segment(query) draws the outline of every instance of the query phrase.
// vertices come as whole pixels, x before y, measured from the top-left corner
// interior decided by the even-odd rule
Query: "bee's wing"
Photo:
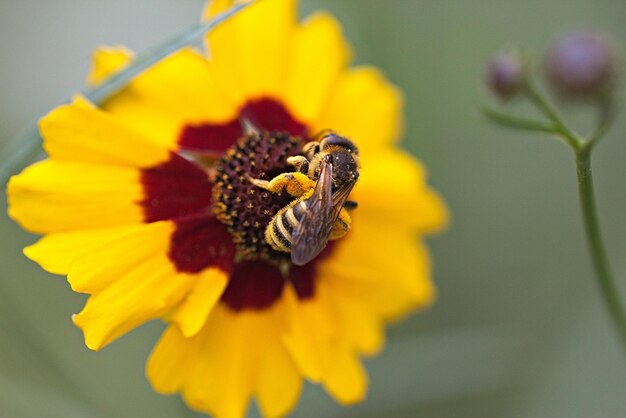
[[[344,206],[344,204],[348,198],[352,190],[356,183],[356,178],[352,182],[339,189],[333,194],[332,199],[333,203],[332,223],[331,228],[337,219],[339,215],[341,210]]]
[[[307,201],[307,209],[304,213],[298,226],[292,234],[291,260],[295,265],[304,265],[315,257],[325,248],[330,234],[343,206],[355,184],[356,180],[332,194],[332,164],[329,158],[322,162],[319,178],[313,193]]]
[[[332,188],[332,165],[329,159],[325,159],[322,164],[318,181],[311,197],[306,200],[306,209],[303,214],[299,224],[292,234],[291,261],[297,265],[304,265],[320,253],[325,247],[329,236],[335,221]]]

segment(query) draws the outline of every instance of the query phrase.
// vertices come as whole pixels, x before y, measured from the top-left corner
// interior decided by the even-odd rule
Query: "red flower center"
[[[249,179],[270,180],[280,173],[294,171],[287,163],[287,158],[300,153],[303,141],[280,132],[263,132],[258,134],[251,134],[239,140],[226,154],[215,167],[213,192],[214,210],[218,219],[226,225],[233,238],[240,259],[262,259],[279,262],[288,260],[288,254],[273,250],[265,239],[265,230],[274,215],[294,198],[285,193],[277,194],[271,193],[252,184]]]
[[[306,126],[295,119],[279,102],[267,98],[250,102],[242,107],[237,119],[221,124],[206,124],[188,125],[182,130],[178,141],[181,149],[195,156],[197,165],[173,153],[169,162],[144,171],[143,182],[146,198],[142,202],[147,222],[173,218],[176,228],[172,236],[168,256],[179,272],[196,273],[210,267],[215,267],[229,274],[229,282],[221,300],[230,308],[237,311],[249,309],[257,310],[269,308],[281,297],[285,284],[289,281],[300,299],[306,299],[315,295],[315,282],[319,261],[332,252],[332,243],[314,260],[304,266],[294,266],[289,261],[289,254],[276,252],[266,243],[264,234],[265,228],[277,211],[288,204],[294,197],[268,192],[251,184],[248,178],[268,180],[283,172],[294,171],[286,162],[287,157],[300,153],[309,133]],[[244,135],[239,119],[244,119],[260,130],[259,134]]]

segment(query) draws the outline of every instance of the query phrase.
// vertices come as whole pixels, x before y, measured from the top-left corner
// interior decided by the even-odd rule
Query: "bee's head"
[[[333,168],[333,183],[336,188],[341,188],[347,184],[356,182],[359,176],[359,166],[358,155],[341,146],[332,146],[327,149],[328,155]]]
[[[359,175],[359,162],[358,149],[352,141],[331,131],[326,133],[319,143],[320,151],[326,155],[333,167],[333,183],[336,188],[340,188],[349,183],[356,181]]]

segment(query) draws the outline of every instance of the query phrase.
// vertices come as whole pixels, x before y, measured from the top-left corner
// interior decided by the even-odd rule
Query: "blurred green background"
[[[572,153],[559,142],[534,135],[507,131],[488,124],[478,113],[478,106],[491,101],[483,86],[483,67],[490,54],[517,44],[535,52],[537,60],[555,36],[569,30],[596,28],[611,34],[623,46],[626,41],[626,4],[621,0],[340,0],[302,0],[304,14],[322,7],[338,15],[356,51],[356,62],[378,65],[406,94],[407,129],[403,144],[429,166],[430,182],[445,196],[453,214],[453,226],[444,234],[430,240],[440,297],[435,307],[389,328],[389,345],[381,356],[367,362],[372,382],[368,402],[350,409],[340,408],[318,388],[309,385],[293,417],[626,417],[626,365],[593,279],[580,222]],[[22,256],[21,248],[35,240],[3,215],[0,221],[0,416],[22,417],[143,416],[160,417],[193,416],[177,397],[163,397],[153,393],[144,377],[144,362],[164,326],[156,321],[140,328],[98,353],[90,352],[69,317],[84,304],[84,297],[71,292],[64,278],[48,274]],[[123,44],[139,52],[154,46],[196,22],[204,3],[200,0],[110,0],[105,2],[78,0],[0,0],[0,146],[4,146],[24,127],[68,97],[82,82],[87,71],[91,49],[100,44]],[[624,297],[626,274],[626,163],[626,119],[622,116],[593,157],[600,215],[610,257]],[[570,108],[566,115],[577,124],[584,124],[586,109]]]

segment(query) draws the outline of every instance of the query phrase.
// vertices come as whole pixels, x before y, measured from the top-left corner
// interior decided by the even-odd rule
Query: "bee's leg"
[[[344,208],[349,211],[351,211],[357,208],[358,207],[358,203],[355,201],[350,200],[346,200],[343,204],[343,208]]]
[[[291,173],[283,173],[277,176],[270,181],[255,179],[249,179],[255,185],[276,194],[280,193],[285,189],[291,196],[300,197],[315,186],[315,182],[301,172],[293,172]]]
[[[249,179],[252,184],[258,187],[262,188],[266,190],[269,190],[269,181],[265,180],[251,178]]]
[[[306,157],[310,160],[312,159],[315,154],[319,153],[320,149],[320,143],[316,141],[312,141],[307,143],[303,146],[302,151]]]
[[[306,175],[299,172],[294,172],[292,173],[284,173],[276,177],[270,181],[270,190],[274,188],[284,189],[292,196],[299,197],[315,187],[315,182]]]
[[[306,174],[308,171],[309,164],[309,160],[306,157],[298,155],[299,156],[292,156],[287,158],[287,163],[293,166],[296,170],[297,171]]]
[[[329,236],[329,240],[335,240],[341,238],[346,235],[350,228],[351,223],[351,219],[348,213],[345,209],[342,209],[339,216],[335,222]]]

